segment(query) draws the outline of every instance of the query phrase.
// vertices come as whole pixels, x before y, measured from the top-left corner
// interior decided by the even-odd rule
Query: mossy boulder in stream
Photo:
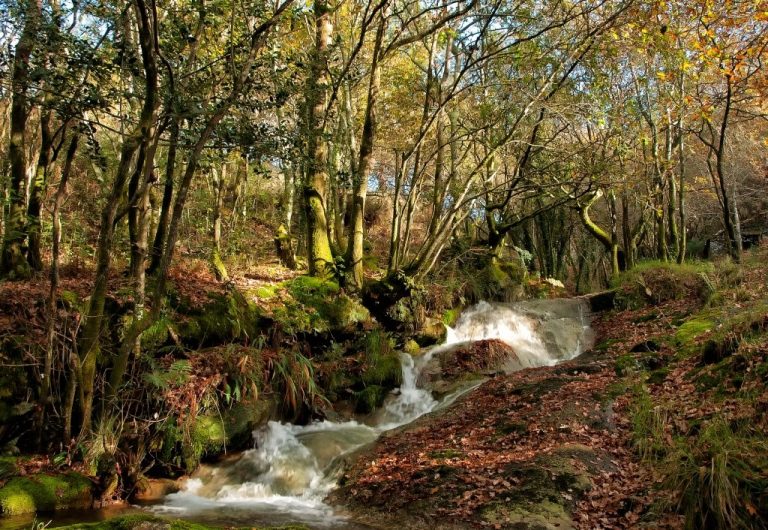
[[[273,401],[264,399],[236,403],[230,408],[217,413],[202,414],[196,417],[191,427],[188,440],[183,443],[183,455],[186,469],[192,471],[197,467],[203,457],[211,455],[217,455],[229,450],[237,450],[247,446],[252,441],[252,431],[267,422],[275,412],[275,405]]]
[[[93,500],[93,483],[86,477],[78,473],[68,473],[59,475],[40,474],[11,478],[0,490],[0,513],[7,516],[38,512],[44,512],[67,509],[84,508],[89,508]]]

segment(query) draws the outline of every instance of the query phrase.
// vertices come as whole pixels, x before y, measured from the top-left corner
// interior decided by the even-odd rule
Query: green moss
[[[88,508],[92,501],[92,484],[89,479],[79,473],[69,473],[61,475],[51,475],[41,474],[12,478],[0,490],[0,512],[5,515],[16,515],[41,511],[51,511],[72,508]]]
[[[17,474],[18,470],[17,466],[17,462],[18,458],[11,456],[0,456],[0,480],[3,480]]]
[[[170,340],[170,331],[172,324],[170,320],[166,317],[162,317],[148,328],[148,329],[143,332],[141,337],[142,347],[146,350],[152,351],[165,345]]]
[[[367,358],[362,377],[363,382],[367,385],[373,384],[391,387],[395,387],[400,385],[402,377],[402,370],[400,358],[394,352],[393,354],[379,355]]]
[[[636,358],[631,354],[625,354],[620,356],[616,359],[614,369],[617,376],[623,377],[635,372],[641,368]]]
[[[679,346],[684,346],[692,344],[695,339],[711,331],[715,327],[715,323],[712,319],[705,316],[698,316],[700,317],[693,318],[685,322],[679,327],[674,336],[674,343]]]
[[[428,454],[431,458],[440,459],[445,459],[460,458],[464,456],[464,453],[458,450],[449,448],[440,450],[432,451]]]
[[[415,355],[419,353],[421,349],[420,345],[413,339],[409,339],[403,346],[403,350],[407,353],[411,355]]]
[[[60,291],[58,296],[60,303],[64,305],[68,309],[76,309],[81,307],[81,302],[80,298],[78,294],[72,291],[65,290]]]
[[[275,317],[284,329],[296,333],[323,332],[339,329],[347,329],[366,321],[370,318],[369,311],[356,300],[341,292],[338,284],[332,281],[308,276],[300,276],[289,281],[284,284],[293,300],[286,301],[283,307],[275,311]]]
[[[579,461],[588,469],[594,469],[597,458],[594,452],[585,446],[572,445],[558,447],[550,454],[540,456],[534,462],[509,464],[504,471],[507,480],[514,483],[513,487],[497,496],[498,500],[487,503],[481,512],[481,517],[490,524],[503,524],[505,528],[569,528],[574,527],[570,513],[572,506],[584,492],[588,490],[592,485],[588,472],[576,468],[573,461]]]
[[[203,456],[207,454],[213,454],[221,452],[225,449],[227,442],[227,436],[226,427],[222,418],[218,416],[208,415],[201,415],[196,417],[191,429],[188,443],[184,447],[184,457],[187,469],[191,471],[196,468]]]
[[[664,367],[653,371],[648,375],[646,382],[649,384],[659,384],[663,383],[666,379],[670,371],[669,367]]]
[[[356,412],[366,414],[371,412],[381,406],[388,392],[386,389],[378,385],[370,385],[363,389],[362,391],[355,393]]]
[[[453,326],[460,315],[461,309],[449,309],[445,310],[442,316],[442,322],[447,326]]]
[[[270,284],[270,285],[261,286],[248,293],[260,299],[267,300],[273,298],[277,295],[278,287],[279,286]]]
[[[179,334],[182,341],[191,346],[196,347],[203,345],[216,345],[245,340],[254,340],[261,330],[262,323],[260,310],[255,304],[250,303],[238,290],[234,289],[224,294],[210,294],[211,301],[202,307],[190,314],[188,319],[178,325]]]

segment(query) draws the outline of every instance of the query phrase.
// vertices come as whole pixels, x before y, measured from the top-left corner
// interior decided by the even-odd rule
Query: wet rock
[[[661,350],[661,345],[657,341],[651,340],[647,340],[634,345],[629,351],[633,353],[646,352],[657,352]]]
[[[145,503],[152,503],[161,501],[166,495],[178,492],[181,488],[181,484],[179,480],[150,478],[144,478],[138,482],[136,491],[133,497],[133,500]]]

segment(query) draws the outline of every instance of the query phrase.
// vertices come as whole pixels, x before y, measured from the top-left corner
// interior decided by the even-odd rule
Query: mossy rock
[[[421,352],[421,347],[418,342],[412,339],[408,339],[403,346],[403,351],[410,355],[417,355]]]
[[[93,483],[86,477],[78,473],[69,473],[60,475],[39,474],[12,478],[0,489],[0,513],[7,516],[38,512],[46,512],[66,509],[89,508],[93,501]]]
[[[414,338],[415,341],[421,346],[430,346],[444,342],[447,333],[447,329],[443,322],[435,319],[427,318],[423,325]]]
[[[363,304],[378,321],[388,329],[399,331],[414,332],[422,327],[425,317],[425,308],[426,291],[412,278],[400,270],[378,281],[367,284],[362,295]]]
[[[213,413],[198,415],[189,431],[189,439],[183,442],[182,453],[187,471],[192,471],[198,466],[202,458],[221,454],[228,450],[236,450],[245,447],[252,441],[252,431],[264,424],[274,415],[276,408],[274,401],[263,399],[252,401],[238,402],[229,409],[222,410],[219,414]]]
[[[269,324],[262,316],[260,309],[255,304],[250,302],[238,290],[234,289],[224,294],[210,294],[211,301],[188,315],[188,319],[178,324],[178,333],[182,342],[190,346],[195,347],[218,345],[238,341],[253,341],[265,327]]]
[[[715,291],[714,286],[710,277],[715,273],[712,264],[707,262],[695,262],[680,264],[655,261],[641,262],[634,268],[619,275],[612,283],[617,292],[615,300],[616,306],[622,309],[635,309],[650,305],[657,305],[667,301],[687,298],[699,300],[702,304],[708,301]]]
[[[275,312],[275,317],[284,329],[294,332],[303,333],[337,331],[348,331],[360,324],[370,319],[370,313],[360,302],[342,292],[338,284],[331,280],[306,276],[299,276],[285,283],[287,289],[293,300],[286,302],[283,307]]]
[[[505,469],[506,478],[518,485],[501,495],[498,501],[489,503],[481,512],[482,519],[491,525],[502,524],[504,528],[534,529],[560,529],[575,528],[571,514],[577,501],[592,485],[590,474],[598,471],[603,465],[596,453],[588,447],[572,444],[557,448],[550,454],[542,455],[532,462],[509,464]],[[574,466],[574,461],[580,461],[586,469],[582,470]]]
[[[445,326],[453,326],[456,322],[461,312],[461,308],[454,308],[445,310],[442,316],[441,320]]]

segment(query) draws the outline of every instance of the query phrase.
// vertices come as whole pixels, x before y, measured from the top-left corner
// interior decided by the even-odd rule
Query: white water
[[[383,432],[404,425],[442,406],[446,406],[473,386],[451,393],[438,401],[426,390],[417,386],[420,373],[433,356],[462,343],[490,339],[500,340],[510,345],[518,355],[513,368],[554,364],[563,358],[551,355],[537,332],[538,322],[518,309],[508,306],[482,302],[463,312],[453,328],[448,328],[445,343],[432,348],[419,357],[402,354],[402,384],[394,399],[388,399],[383,409],[373,415],[372,426],[353,421],[339,423],[325,421],[301,426],[271,422],[254,433],[255,448],[244,452],[235,462],[217,466],[203,466],[193,479],[188,480],[183,491],[167,496],[164,503],[152,509],[205,522],[231,525],[276,524],[299,522],[318,528],[353,528],[322,501],[334,487],[345,455],[374,440]],[[580,346],[566,353],[566,359],[580,354],[583,340],[580,335],[575,342]],[[580,320],[578,329],[586,329]]]

